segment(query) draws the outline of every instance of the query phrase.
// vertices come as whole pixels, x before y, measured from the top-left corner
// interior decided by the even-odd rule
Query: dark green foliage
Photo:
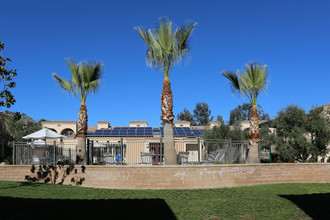
[[[185,108],[184,107],[184,111],[179,113],[177,116],[178,120],[188,121],[191,122],[191,126],[196,126],[197,124],[193,116],[190,112],[190,111]]]
[[[40,120],[39,122],[35,121],[30,117],[24,114],[21,114],[17,112],[6,112],[6,114],[3,114],[4,118],[4,123],[5,127],[4,132],[3,131],[0,135],[1,139],[2,137],[5,141],[5,145],[7,142],[7,146],[12,146],[12,142],[15,141],[15,142],[24,141],[22,137],[34,132],[42,128]]]
[[[11,62],[11,58],[6,58],[2,57],[1,52],[1,50],[4,50],[4,43],[0,42],[0,93],[0,107],[5,107],[10,108],[16,101],[10,90],[11,89],[15,88],[16,84],[13,80],[14,77],[17,76],[16,70],[10,69],[8,68],[7,63],[7,62]]]
[[[220,115],[217,116],[217,121],[221,122],[219,123],[221,124],[225,124],[225,123],[222,116]]]
[[[262,136],[264,143],[268,145],[272,144],[276,146],[276,151],[283,160],[286,161],[315,162],[318,156],[324,157],[327,152],[327,146],[330,140],[330,125],[329,120],[322,116],[320,109],[316,109],[307,114],[304,109],[294,105],[291,105],[279,112],[277,117],[272,122],[272,126],[276,128],[276,134],[268,134],[264,133]]]
[[[243,106],[239,105],[234,109],[230,111],[230,114],[229,125],[233,125],[238,121],[249,120],[250,118],[250,109],[252,108],[252,104],[250,103],[243,103]],[[262,120],[269,120],[270,118],[268,114],[266,112],[265,114],[261,105],[257,105],[258,109],[259,119]]]
[[[233,140],[248,140],[248,131],[246,130],[242,130],[241,127],[240,123],[236,123],[231,129],[229,125],[221,124],[219,125],[221,126],[214,126],[212,129],[208,130],[204,130],[202,138],[205,139],[227,139],[231,138]]]
[[[211,110],[209,110],[209,108],[208,104],[203,102],[202,103],[198,102],[200,103],[196,103],[196,106],[194,110],[193,110],[195,121],[196,121],[198,125],[206,126],[208,125],[210,121],[212,121],[214,117],[212,116],[211,115]]]

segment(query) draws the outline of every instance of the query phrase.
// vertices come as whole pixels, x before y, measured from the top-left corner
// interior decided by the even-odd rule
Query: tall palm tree
[[[249,145],[250,151],[253,143],[257,143],[260,141],[259,136],[259,118],[257,106],[257,99],[260,93],[266,92],[267,80],[268,73],[266,65],[262,66],[255,63],[251,63],[250,65],[246,64],[244,72],[237,71],[237,73],[230,71],[223,71],[221,74],[225,77],[231,82],[231,86],[234,93],[237,93],[248,98],[252,106],[250,112],[250,116]],[[257,162],[256,159],[259,155],[252,155],[254,162]],[[257,150],[253,148],[253,152],[257,152]]]
[[[164,129],[164,148],[165,164],[169,165],[173,165],[177,164],[175,146],[174,147],[173,124],[173,120],[175,116],[173,114],[173,97],[169,77],[173,65],[180,62],[185,55],[190,51],[188,40],[196,24],[192,22],[187,22],[180,28],[172,29],[172,22],[165,18],[162,18],[157,26],[155,30],[145,29],[139,26],[134,28],[143,39],[147,45],[146,59],[147,65],[156,69],[157,70],[161,70],[164,76],[163,87],[161,98],[161,113],[162,111],[161,120],[163,121]]]
[[[57,75],[58,74],[53,73],[54,80],[59,83],[62,88],[66,91],[72,94],[80,99],[81,103],[79,111],[78,118],[77,132],[76,137],[78,137],[78,145],[77,162],[83,164],[85,163],[85,159],[86,151],[85,147],[87,130],[88,119],[86,103],[86,99],[89,94],[94,94],[98,88],[100,83],[100,79],[102,75],[102,71],[103,63],[93,61],[89,62],[85,61],[78,63],[71,59],[66,59],[67,65],[69,66],[72,76],[69,81],[64,79]]]

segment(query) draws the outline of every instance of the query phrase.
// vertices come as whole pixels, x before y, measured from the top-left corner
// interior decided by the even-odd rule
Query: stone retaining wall
[[[63,179],[65,184],[81,185],[87,187],[122,189],[191,189],[214,188],[228,187],[248,185],[282,183],[330,183],[330,164],[314,163],[302,163],[298,164],[254,164],[220,165],[168,166],[86,166],[84,171],[80,166],[75,166],[73,170],[66,176],[67,167],[57,168],[59,175],[56,181],[58,183]],[[25,180],[25,176],[32,178],[37,176],[37,171],[31,173],[31,166],[21,165],[14,165],[12,166],[0,166],[0,180],[6,180],[21,181]]]

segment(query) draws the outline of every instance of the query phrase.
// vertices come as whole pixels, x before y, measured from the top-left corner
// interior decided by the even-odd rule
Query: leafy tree
[[[161,108],[162,114],[161,119],[164,125],[164,141],[165,149],[164,147],[165,164],[172,165],[177,163],[173,132],[173,121],[174,117],[173,112],[173,97],[169,77],[171,70],[175,63],[179,63],[182,59],[190,50],[188,42],[190,36],[196,24],[197,23],[187,22],[180,28],[175,28],[173,31],[172,22],[165,18],[162,18],[154,30],[148,29],[148,30],[141,27],[135,27],[135,29],[145,42],[147,45],[146,60],[148,65],[156,69],[162,71],[164,77],[162,94],[161,95]]]
[[[286,162],[290,160],[303,162],[310,161],[316,161],[318,156],[324,157],[328,153],[327,147],[330,140],[330,121],[321,115],[320,109],[316,109],[307,114],[302,108],[294,105],[291,105],[280,111],[273,121],[273,125],[276,129],[276,134],[269,135],[265,138],[268,144],[274,144],[277,152]]]
[[[184,111],[179,113],[177,116],[178,120],[182,120],[191,122],[192,127],[193,126],[196,126],[197,124],[193,116],[190,112],[190,111],[185,108],[184,107]]]
[[[221,124],[225,124],[225,123],[222,116],[220,115],[217,116],[217,121],[221,122],[219,123]]]
[[[13,141],[18,142],[25,141],[25,140],[21,138],[42,128],[41,123],[41,121],[36,121],[34,120],[30,117],[24,114],[22,114],[18,112],[12,112],[6,111],[6,113],[3,113],[4,121],[4,128],[2,132],[0,134],[0,139],[4,140],[5,147],[6,151],[9,151],[9,149],[12,145]],[[10,152],[6,152],[7,154]]]
[[[230,116],[229,123],[230,125],[234,125],[237,121],[250,120],[250,111],[252,107],[251,103],[243,103],[243,106],[239,105],[234,109],[230,111]],[[263,112],[262,106],[258,104],[258,109],[259,119],[262,120],[269,120],[270,118],[268,114]]]
[[[203,133],[203,139],[227,139],[231,138],[233,140],[247,140],[248,138],[248,131],[242,130],[241,127],[240,122],[236,123],[232,129],[231,129],[229,125],[226,125],[222,123],[221,122],[220,126],[215,126],[211,129],[209,130],[205,130]]]
[[[85,156],[86,152],[85,148],[87,129],[88,119],[86,103],[87,95],[95,93],[99,86],[102,73],[103,62],[97,62],[93,61],[89,62],[85,61],[78,63],[71,59],[66,59],[67,64],[70,69],[72,76],[70,80],[66,80],[57,75],[58,74],[53,73],[54,80],[59,83],[62,88],[66,91],[72,94],[80,99],[81,103],[78,116],[77,137],[78,135],[78,145],[77,162],[81,163],[85,163]]]
[[[211,115],[211,110],[209,110],[209,108],[208,104],[203,102],[202,103],[198,102],[200,103],[196,103],[196,106],[194,110],[193,109],[194,114],[195,115],[193,115],[198,125],[206,126],[208,125],[210,121],[212,121],[214,117],[212,116]]]
[[[7,62],[11,62],[11,58],[6,58],[2,57],[1,50],[4,50],[4,43],[0,42],[0,93],[0,107],[5,107],[10,108],[15,102],[16,101],[10,90],[10,89],[15,88],[16,84],[13,80],[14,77],[17,76],[16,70],[10,69],[8,68],[7,63]]]

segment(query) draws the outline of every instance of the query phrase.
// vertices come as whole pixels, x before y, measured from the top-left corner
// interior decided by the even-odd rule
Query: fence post
[[[260,145],[260,141],[258,144],[258,160],[260,164],[260,149],[261,151]]]
[[[272,163],[271,148],[271,144],[269,147],[269,163]]]
[[[198,137],[198,164],[200,164],[200,153],[201,151],[200,146],[201,148],[200,141],[200,137]]]
[[[230,137],[229,142],[229,159],[230,159],[229,163],[233,163],[232,147],[232,140]]]
[[[162,157],[163,159],[162,152],[163,154],[162,149],[162,136],[160,136],[160,165],[162,165]]]
[[[54,166],[56,166],[56,141],[54,141],[54,153],[53,157],[54,161]]]
[[[89,143],[89,139],[87,139],[87,165],[90,165],[90,150]]]
[[[69,159],[71,165],[71,146],[69,149]]]
[[[12,164],[15,165],[15,141],[13,141],[13,149],[12,160]]]
[[[123,138],[121,138],[120,141],[120,147],[121,161],[121,165],[123,165]]]
[[[91,164],[92,166],[94,162],[93,158],[94,160],[93,156],[94,158],[94,147],[93,143],[94,143],[92,140],[90,148],[91,150]]]

